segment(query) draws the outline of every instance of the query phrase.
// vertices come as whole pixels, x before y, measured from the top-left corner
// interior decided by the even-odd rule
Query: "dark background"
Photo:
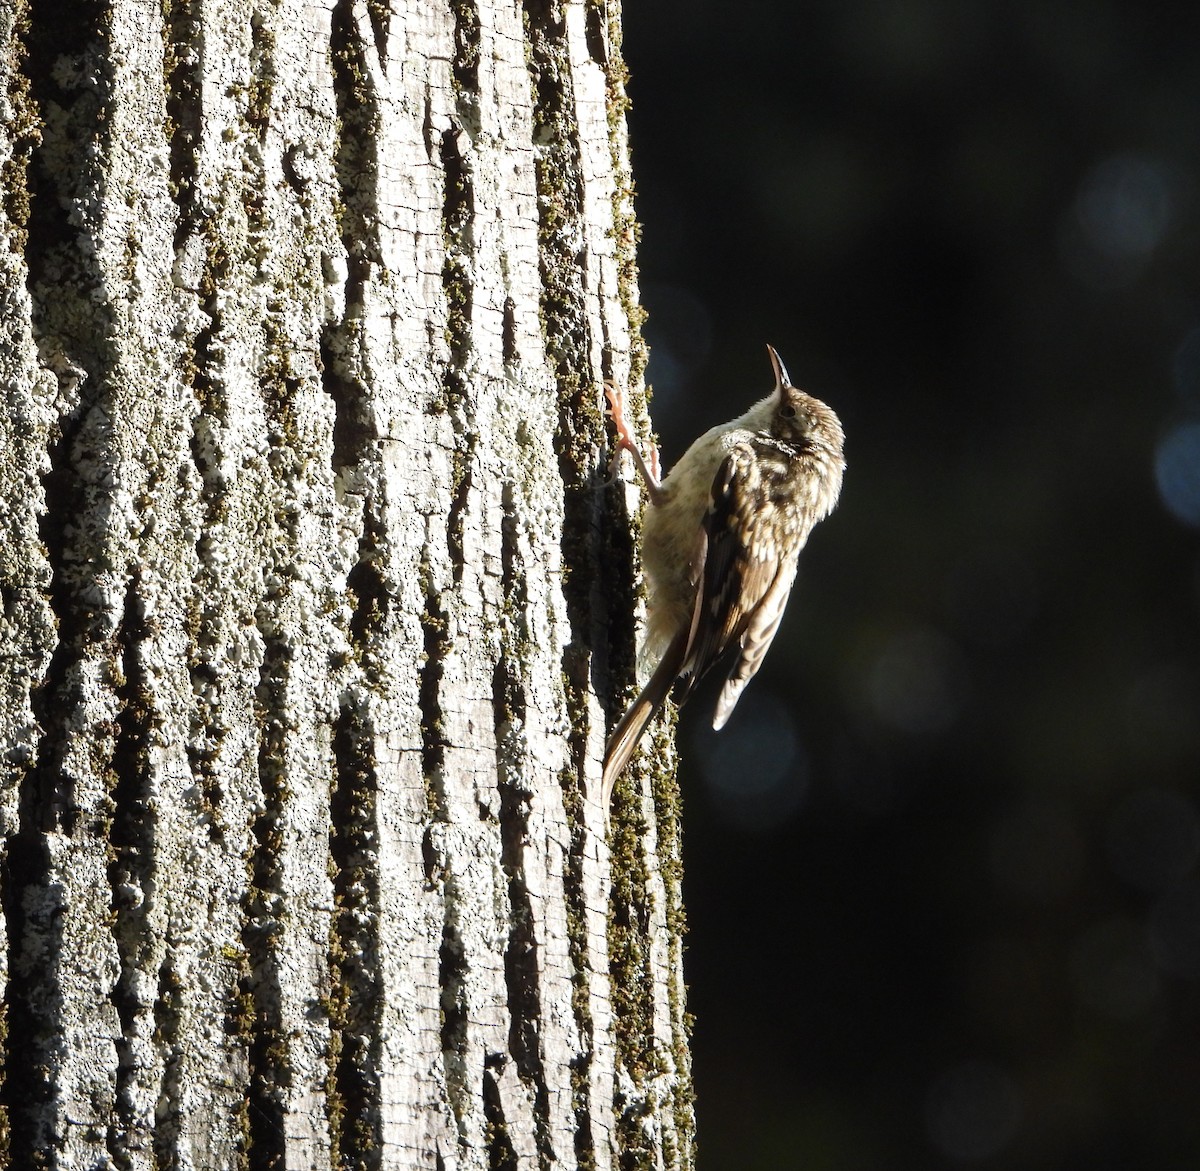
[[[1169,1171],[1200,1166],[1200,308],[1197,281],[1200,157],[1200,12],[1175,5],[968,0],[629,1],[624,16],[653,407],[666,467],[701,430],[741,412],[772,385],[763,343],[777,345],[795,382],[835,406],[846,426],[848,470],[840,509],[812,535],[782,634],[726,731],[711,733],[712,682],[682,714],[688,957],[702,1171],[881,1171],[954,1167]]]

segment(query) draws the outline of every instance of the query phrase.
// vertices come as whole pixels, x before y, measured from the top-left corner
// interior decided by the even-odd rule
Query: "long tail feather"
[[[616,726],[606,745],[602,784],[602,804],[607,818],[613,788],[617,779],[630,760],[646,728],[662,705],[681,670],[690,632],[685,628],[673,638],[649,681]]]

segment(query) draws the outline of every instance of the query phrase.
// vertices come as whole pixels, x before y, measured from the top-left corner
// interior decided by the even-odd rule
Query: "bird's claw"
[[[625,391],[612,380],[605,380],[604,388],[609,407],[606,413],[613,422],[616,432],[616,447],[609,464],[609,484],[618,478],[620,457],[626,450],[632,455],[652,494],[657,492],[660,476],[659,455],[657,445],[651,442],[649,446],[649,459],[644,461],[638,441],[634,438],[633,428],[628,416]]]

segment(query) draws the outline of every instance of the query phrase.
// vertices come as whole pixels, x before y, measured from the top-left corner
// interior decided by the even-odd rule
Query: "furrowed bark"
[[[642,368],[618,10],[598,3],[376,3],[371,0],[28,0],[0,11],[1,370],[7,406],[0,419],[0,782],[3,1025],[0,1166],[160,1168],[691,1167],[692,1120],[683,1002],[677,801],[670,771],[635,771],[608,841],[598,794],[605,719],[632,648],[629,496],[605,485],[601,380],[639,381]]]

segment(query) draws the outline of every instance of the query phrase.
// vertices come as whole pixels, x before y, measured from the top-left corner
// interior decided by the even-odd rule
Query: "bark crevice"
[[[145,985],[145,972],[154,970],[159,931],[149,915],[155,903],[155,864],[158,814],[148,753],[150,737],[159,722],[149,681],[141,657],[147,629],[139,593],[141,578],[135,573],[127,586],[123,619],[116,635],[121,676],[116,685],[118,708],[111,766],[112,779],[109,839],[113,853],[108,868],[113,914],[112,932],[119,962],[119,975],[110,996],[119,1020],[114,1123],[108,1127],[106,1146],[117,1166],[130,1166],[136,1151],[149,1144],[148,1120],[139,1109],[143,1055],[140,1051],[141,1020],[152,1010]]]
[[[287,902],[281,857],[287,812],[287,783],[283,765],[289,721],[286,699],[290,647],[272,638],[266,646],[255,703],[259,731],[258,772],[261,805],[252,827],[253,848],[249,861],[249,888],[245,902],[242,935],[247,964],[240,989],[249,1018],[243,1025],[248,1035],[247,1124],[246,1143],[255,1171],[281,1171],[286,1166],[285,1099],[289,1080],[288,1039],[283,1029],[281,978],[278,945],[283,929],[280,917]]]
[[[154,1041],[162,1057],[157,1099],[154,1105],[153,1151],[157,1167],[170,1168],[177,1160],[186,1106],[187,1076],[181,1044],[186,1003],[186,984],[176,969],[171,950],[167,949],[159,969],[154,1007]]]
[[[372,749],[374,731],[361,704],[352,700],[340,711],[333,734],[334,771],[330,807],[330,842],[335,908],[331,936],[330,1023],[333,1037],[327,1098],[331,1129],[331,1162],[347,1171],[372,1171],[380,1166],[381,1121],[379,1033],[382,1021],[379,921],[378,833],[376,799],[378,783]]]
[[[202,125],[202,44],[197,36],[199,25],[197,0],[169,0],[163,4],[163,56],[170,193],[178,209],[173,245],[177,257],[182,254],[185,242],[198,228],[196,160]]]
[[[487,1133],[488,1171],[519,1171],[520,1164],[516,1150],[509,1132],[503,1106],[498,1073],[503,1070],[506,1059],[501,1055],[490,1055],[486,1063],[483,1075],[482,1094]]]

